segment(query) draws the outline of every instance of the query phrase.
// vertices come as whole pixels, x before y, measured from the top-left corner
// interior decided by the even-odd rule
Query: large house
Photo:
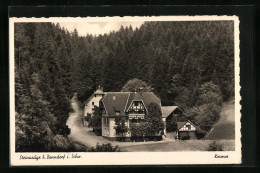
[[[166,125],[167,119],[173,116],[178,116],[182,111],[176,106],[161,106],[161,100],[152,92],[103,92],[103,90],[100,86],[83,104],[83,111],[84,109],[83,118],[83,122],[85,122],[85,116],[92,115],[95,107],[99,107],[99,112],[102,117],[102,136],[108,138],[112,139],[114,138],[121,137],[121,134],[117,134],[115,128],[115,117],[120,116],[124,116],[127,120],[125,125],[129,127],[131,123],[138,123],[144,120],[145,115],[148,114],[148,107],[150,103],[154,103],[158,104],[161,108],[162,114],[162,119],[165,125],[164,131],[161,132],[161,134],[166,135],[166,130],[167,132]],[[123,135],[125,137],[131,137],[131,132],[129,131]]]

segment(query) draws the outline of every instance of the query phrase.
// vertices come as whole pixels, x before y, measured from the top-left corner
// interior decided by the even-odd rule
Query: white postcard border
[[[239,18],[236,16],[169,16],[147,17],[107,17],[67,18],[9,18],[9,68],[10,100],[10,166],[20,166],[65,165],[179,165],[186,164],[184,165],[197,164],[239,164],[242,162],[241,147],[242,147],[241,140],[241,121],[240,123],[241,115],[241,107],[240,102],[241,98],[240,91],[240,65],[239,67],[240,60],[239,53],[240,55],[239,46]],[[100,22],[145,21],[209,21],[209,20],[213,21],[224,20],[233,20],[234,22],[235,64],[235,151],[200,151],[166,152],[111,152],[107,153],[83,152],[74,152],[56,153],[52,152],[48,153],[21,153],[15,152],[15,90],[14,58],[14,23],[17,22]],[[46,158],[47,154],[54,156],[64,156],[64,159],[43,159],[43,154]],[[20,159],[21,155],[35,157],[42,157],[39,159]],[[229,158],[215,158],[216,153],[218,155],[227,155]],[[82,158],[71,158],[72,154],[76,154]]]

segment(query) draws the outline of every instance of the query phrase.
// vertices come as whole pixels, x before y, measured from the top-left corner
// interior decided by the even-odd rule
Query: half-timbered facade
[[[152,92],[105,92],[99,87],[89,99],[83,104],[84,116],[85,118],[89,114],[93,114],[93,109],[95,106],[99,107],[99,112],[102,117],[102,133],[101,131],[102,136],[109,138],[113,138],[122,137],[122,134],[117,134],[115,128],[116,124],[115,123],[115,118],[119,116],[125,117],[126,121],[126,126],[130,127],[130,123],[139,123],[144,121],[145,115],[149,114],[148,109],[149,104],[154,103],[158,104],[161,108],[162,112],[162,119],[165,125],[164,131],[159,133],[166,136],[166,127],[167,119],[174,118],[180,114],[180,109],[176,106],[161,106],[161,100]],[[123,135],[125,137],[131,137],[131,132],[129,131]],[[193,130],[193,125],[190,131],[191,133]],[[179,134],[182,136],[184,131]],[[187,128],[190,122],[187,122]]]
[[[182,122],[178,122],[177,125],[177,138],[180,139],[196,139],[196,133],[195,135],[196,128],[194,124],[191,121],[187,120],[189,121]]]
[[[109,138],[112,138],[121,137],[121,134],[117,134],[115,128],[115,119],[117,116],[121,116],[126,117],[126,125],[129,127],[131,123],[139,123],[143,121],[145,116],[148,112],[147,108],[148,108],[149,104],[153,102],[159,104],[157,105],[161,106],[161,102],[160,99],[151,92],[145,92],[141,93],[137,92],[106,92],[104,96],[100,101],[100,111],[102,115],[102,136]],[[126,137],[131,137],[131,133],[130,131],[126,133],[123,135]]]

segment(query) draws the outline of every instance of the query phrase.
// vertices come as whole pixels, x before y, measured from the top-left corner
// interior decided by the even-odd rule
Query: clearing
[[[67,121],[67,124],[71,131],[69,138],[73,140],[83,144],[87,147],[95,147],[97,143],[102,144],[111,143],[112,146],[118,145],[121,151],[125,152],[136,151],[134,152],[151,151],[155,152],[162,151],[203,151],[207,150],[209,144],[213,140],[193,140],[181,141],[167,138],[161,141],[138,142],[125,142],[113,141],[109,141],[105,139],[101,136],[97,136],[93,133],[91,128],[83,126],[81,120],[81,110],[75,98],[73,98],[71,103],[73,108],[74,112],[70,113],[70,115]],[[234,140],[221,140],[217,142],[224,145],[224,150],[234,150]]]
[[[165,143],[169,141],[169,140],[158,141],[140,142],[125,142],[113,141],[109,141],[100,136],[95,135],[92,129],[92,128],[87,127],[82,125],[80,114],[81,116],[81,110],[75,98],[73,98],[71,103],[73,108],[74,112],[70,113],[69,117],[66,124],[71,130],[71,134],[70,132],[69,138],[73,140],[81,143],[88,147],[95,147],[97,143],[102,144],[111,143],[113,146],[118,145],[121,149],[121,147],[139,145],[143,145],[152,144]]]
[[[220,115],[220,119],[214,126],[210,133],[208,134],[207,139],[214,140],[235,139],[235,113],[234,100],[233,100],[224,104],[221,111]]]

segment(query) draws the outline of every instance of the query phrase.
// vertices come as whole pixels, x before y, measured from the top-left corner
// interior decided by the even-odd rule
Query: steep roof
[[[127,104],[125,108],[125,111],[127,111],[133,101],[143,101],[145,108],[148,109],[149,104],[153,102],[159,104],[157,105],[161,106],[161,101],[156,95],[155,96],[153,92],[131,92],[129,96]]]
[[[186,121],[184,122],[177,122],[177,128],[178,130],[182,127],[188,122]]]
[[[181,128],[188,122],[194,126],[195,128],[196,126],[189,120],[182,122],[177,122],[177,130],[179,130]]]
[[[141,93],[137,92],[105,92],[105,96],[101,99],[104,105],[105,110],[106,108],[107,115],[116,115],[116,111],[120,111],[120,115],[126,115],[125,112],[126,112],[133,101],[143,101],[145,107],[148,108],[149,104],[153,102],[156,103],[161,106],[161,100],[151,92],[145,92]]]
[[[94,97],[94,93],[84,102],[83,102],[81,106],[84,107],[87,102],[92,98]]]
[[[95,94],[102,95],[106,94],[100,89],[97,89],[88,99],[84,102],[83,103],[81,106],[83,107],[90,99],[94,97]]]
[[[163,118],[167,118],[174,110],[178,108],[178,106],[162,106],[161,108],[162,112],[162,116]]]
[[[120,115],[126,115],[124,111],[126,103],[130,93],[128,92],[106,92],[105,95],[102,100],[103,103],[107,113],[107,115],[116,115],[115,111],[120,111]]]

